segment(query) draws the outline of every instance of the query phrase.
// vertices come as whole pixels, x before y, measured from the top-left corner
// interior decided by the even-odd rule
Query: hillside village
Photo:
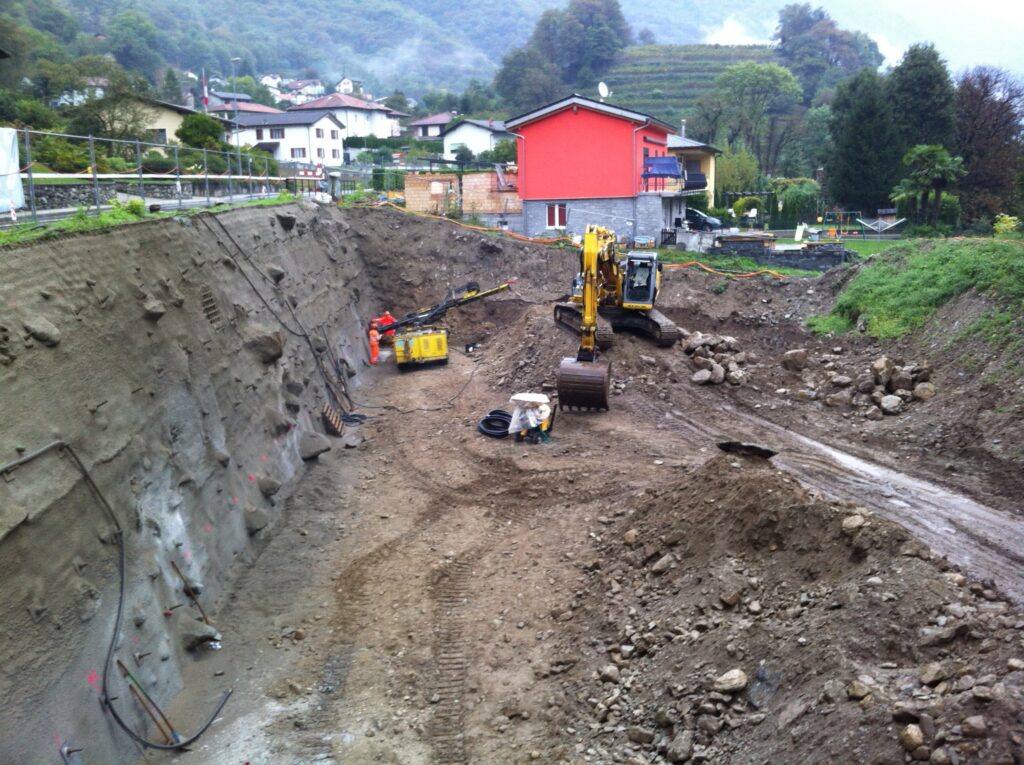
[[[242,55],[184,66],[160,62],[136,46],[156,30],[145,17],[112,16],[119,36],[86,38],[76,27],[96,24],[65,15],[58,31],[32,30],[57,42],[63,33],[78,55],[31,48],[20,24],[33,24],[27,11],[10,27],[14,48],[0,105],[0,121],[23,129],[159,144],[134,157],[130,148],[100,151],[98,172],[113,175],[135,164],[161,172],[174,152],[220,151],[214,171],[232,176],[290,178],[319,178],[332,193],[369,186],[421,212],[465,216],[533,235],[562,228],[578,232],[571,209],[605,211],[602,222],[629,221],[632,236],[661,243],[707,225],[789,229],[834,215],[843,221],[896,222],[920,232],[987,231],[1001,215],[1013,217],[1022,204],[1019,186],[1024,89],[1011,72],[983,65],[953,75],[936,46],[916,43],[882,72],[878,44],[862,31],[841,28],[823,8],[793,4],[781,8],[772,45],[658,45],[650,28],[632,29],[628,12],[615,0],[575,1],[541,16],[528,40],[506,50],[492,81],[472,80],[461,93],[421,86],[407,95],[395,80],[320,76],[312,67],[264,72]],[[564,103],[663,131],[612,151],[602,130],[560,131],[552,157],[569,187],[530,184],[532,157],[517,126],[538,131],[525,117]],[[80,173],[92,166],[81,140],[54,136],[38,142],[32,164],[39,172]],[[609,176],[595,186],[581,175],[598,156]],[[586,46],[572,29],[602,34],[603,46]],[[411,177],[407,195],[403,172],[441,172],[433,179]],[[620,164],[630,164],[628,189],[615,179]],[[492,177],[461,182],[466,172],[490,173]],[[544,202],[543,214],[530,214],[532,201]],[[369,167],[385,170],[369,184]],[[583,207],[579,199],[608,200]]]

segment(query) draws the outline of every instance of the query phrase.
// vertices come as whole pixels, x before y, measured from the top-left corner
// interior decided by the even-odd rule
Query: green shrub
[[[173,172],[176,165],[173,156],[169,157],[158,151],[149,151],[142,156],[143,171],[150,173],[162,173]]]
[[[992,226],[994,233],[998,236],[1002,236],[1014,233],[1020,230],[1020,222],[1017,217],[1004,214],[998,214]]]
[[[733,203],[732,208],[737,218],[744,217],[751,209],[756,209],[763,214],[765,201],[760,198],[754,196],[740,197]]]
[[[50,136],[45,136],[32,142],[33,159],[49,167],[56,172],[67,173],[75,173],[85,170],[89,165],[89,152],[86,146],[72,143],[64,139]]]
[[[686,198],[686,206],[704,212],[708,212],[709,199],[706,191]],[[713,213],[707,213],[709,214],[713,215]]]

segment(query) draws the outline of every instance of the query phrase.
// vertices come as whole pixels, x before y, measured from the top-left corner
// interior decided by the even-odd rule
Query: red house
[[[529,235],[540,235],[558,228],[581,234],[589,223],[603,225],[631,238],[648,237],[660,242],[662,230],[673,229],[683,215],[685,186],[677,159],[668,152],[668,135],[675,133],[670,125],[647,114],[574,95],[506,121],[506,129],[517,136],[520,194],[523,201],[523,231]]]

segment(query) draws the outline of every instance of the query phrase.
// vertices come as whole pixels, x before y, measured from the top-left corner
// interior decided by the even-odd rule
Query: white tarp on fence
[[[18,144],[18,135],[16,130],[12,128],[0,128],[0,212],[9,212],[12,208],[17,209],[25,206],[25,200],[20,175]]]

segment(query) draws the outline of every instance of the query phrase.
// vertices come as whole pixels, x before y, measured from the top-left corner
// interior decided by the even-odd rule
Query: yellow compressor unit
[[[430,326],[423,326],[397,330],[394,339],[394,351],[397,368],[404,371],[427,365],[442,365],[448,362],[448,334],[446,329]]]

